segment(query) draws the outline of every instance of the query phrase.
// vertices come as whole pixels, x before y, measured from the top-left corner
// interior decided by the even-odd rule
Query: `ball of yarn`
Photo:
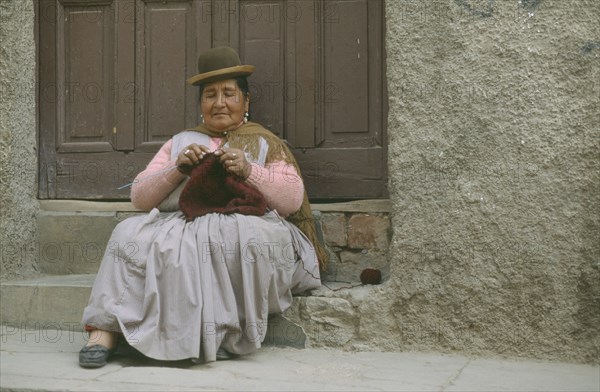
[[[380,270],[371,268],[366,268],[361,272],[360,276],[360,280],[363,285],[366,284],[374,284],[372,285],[380,284],[382,279],[382,275]]]

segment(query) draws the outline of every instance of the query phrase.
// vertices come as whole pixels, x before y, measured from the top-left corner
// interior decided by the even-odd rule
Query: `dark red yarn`
[[[191,221],[195,218],[211,213],[231,214],[236,213],[247,215],[261,216],[265,214],[267,205],[263,195],[256,189],[250,186],[237,176],[227,172],[215,154],[207,154],[198,165],[191,170],[190,179],[182,191],[179,200],[180,209],[185,215],[187,221]]]
[[[381,271],[377,269],[367,268],[362,271],[360,275],[360,280],[362,284],[371,284],[375,285],[381,283],[382,277]]]

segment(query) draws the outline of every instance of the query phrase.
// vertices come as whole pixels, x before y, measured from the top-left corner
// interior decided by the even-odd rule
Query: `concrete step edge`
[[[32,277],[22,280],[5,281],[0,283],[0,286],[10,287],[11,286],[32,286],[55,287],[92,287],[96,274],[67,274],[63,275],[42,275],[32,278]]]
[[[144,212],[133,207],[131,202],[86,201],[84,200],[40,200],[40,209],[44,211],[55,212]],[[329,212],[387,213],[391,212],[391,200],[387,199],[369,199],[353,201],[330,203],[315,203],[310,205],[314,211]]]

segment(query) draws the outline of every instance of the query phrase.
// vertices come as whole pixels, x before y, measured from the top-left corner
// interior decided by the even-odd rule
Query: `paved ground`
[[[84,343],[83,333],[77,332],[43,330],[23,330],[1,327],[0,390],[8,391],[173,391],[233,390],[362,391],[371,390],[396,391],[600,391],[600,375],[598,366],[551,363],[535,361],[512,361],[497,359],[474,359],[461,356],[415,353],[387,353],[371,352],[353,353],[323,350],[266,347],[254,354],[234,360],[205,364],[194,364],[190,362],[162,363],[148,360],[132,353],[118,354],[111,363],[101,369],[91,370],[80,368],[77,363],[77,353]]]

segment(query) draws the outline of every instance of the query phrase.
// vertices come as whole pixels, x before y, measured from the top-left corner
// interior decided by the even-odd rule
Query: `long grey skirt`
[[[147,356],[161,360],[175,360],[194,358],[214,362],[219,346],[235,354],[247,354],[259,348],[266,335],[268,314],[285,311],[291,304],[293,294],[320,286],[318,265],[313,247],[301,231],[272,211],[261,217],[238,215],[209,214],[187,223],[181,212],[161,212],[154,208],[150,213],[129,218],[119,223],[113,232],[96,278],[88,305],[84,310],[83,323],[91,327],[123,333],[129,344]]]

